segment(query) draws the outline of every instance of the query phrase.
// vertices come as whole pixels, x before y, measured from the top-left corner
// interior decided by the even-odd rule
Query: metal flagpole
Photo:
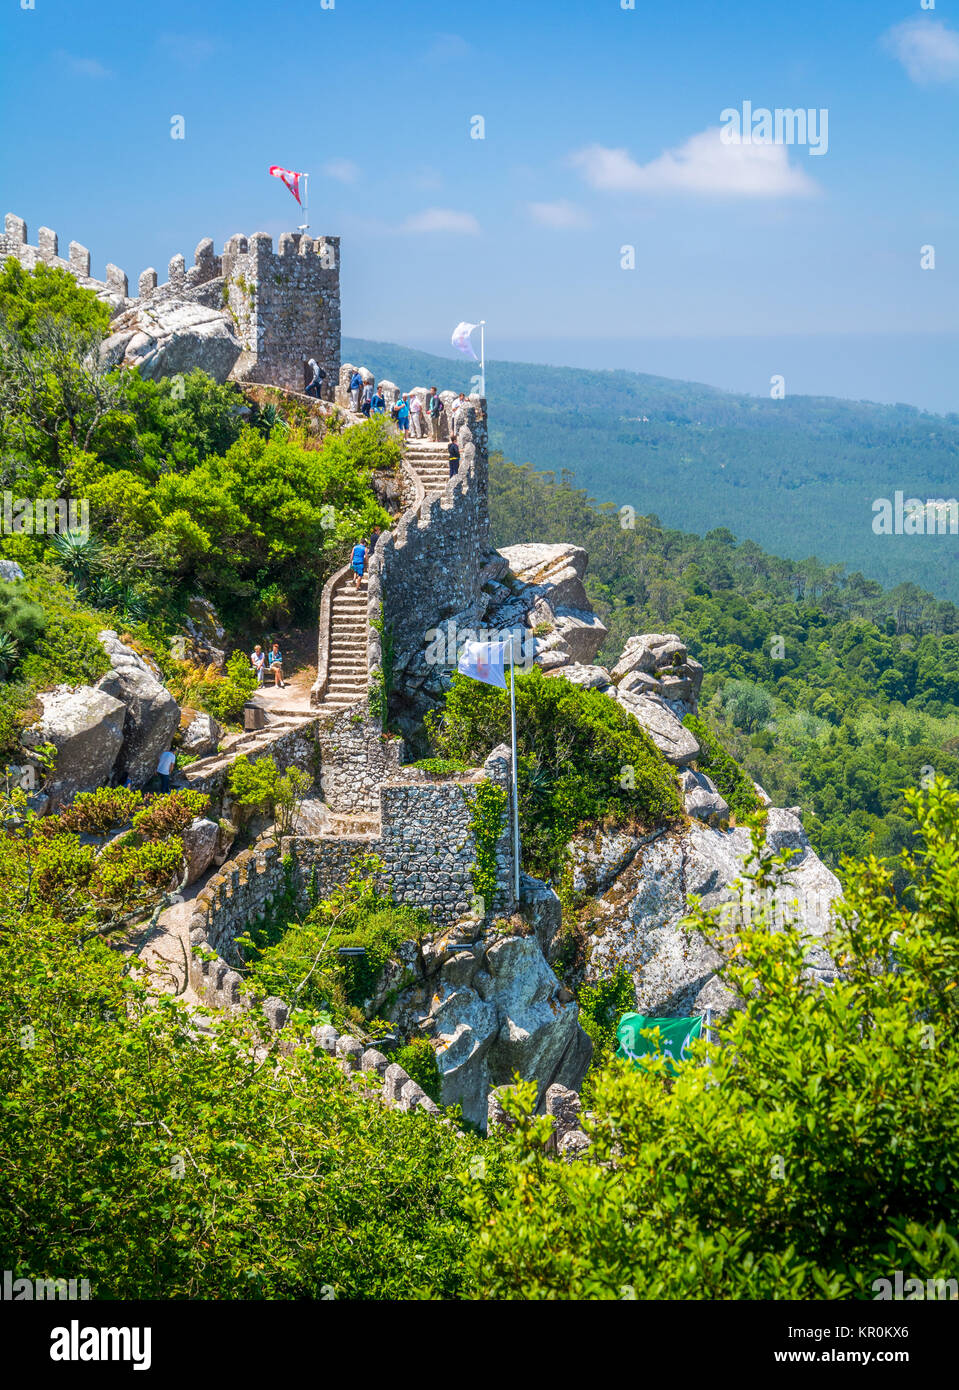
[[[520,900],[520,848],[518,802],[517,744],[515,702],[515,669],[514,650],[515,636],[510,637],[510,698],[511,732],[512,792],[514,860],[514,893],[517,906]]]

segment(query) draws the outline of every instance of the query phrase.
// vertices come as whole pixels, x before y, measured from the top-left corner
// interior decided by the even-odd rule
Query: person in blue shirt
[[[365,539],[361,539],[354,545],[351,558],[351,565],[354,575],[356,588],[360,588],[365,568],[367,552]]]
[[[405,392],[399,401],[396,419],[398,427],[402,430],[404,437],[409,438],[410,417],[408,396]]]
[[[363,380],[359,372],[355,371],[351,379],[349,388],[351,400],[351,405],[354,412],[359,413],[360,395],[363,385]]]
[[[282,688],[284,684],[283,677],[283,657],[278,643],[274,641],[268,656],[269,667],[274,676],[274,685]]]
[[[377,387],[374,391],[371,402],[371,414],[385,414],[386,408],[384,397],[380,393]]]

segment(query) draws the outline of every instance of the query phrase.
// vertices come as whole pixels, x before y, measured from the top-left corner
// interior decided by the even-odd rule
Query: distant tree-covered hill
[[[780,401],[733,394],[702,385],[621,371],[599,371],[494,361],[487,364],[491,443],[508,457],[560,474],[567,468],[596,499],[657,516],[667,525],[702,533],[721,526],[793,560],[815,555],[825,562],[838,562],[890,586],[910,581],[959,603],[959,536],[874,535],[872,503],[881,497],[955,498],[959,490],[959,415],[937,416],[906,405],[886,406],[822,397],[788,396]],[[390,344],[345,338],[342,356],[404,386],[429,385],[467,390],[477,364],[443,358]]]
[[[610,634],[597,659],[611,667],[630,634],[651,631],[677,632],[706,669],[700,709],[725,746],[780,805],[802,805],[809,834],[820,856],[841,873],[843,855],[863,856],[872,851],[891,862],[913,837],[903,794],[939,775],[959,785],[959,609],[908,584],[886,591],[876,582],[815,561],[784,561],[718,527],[702,537],[668,529],[641,515],[625,530],[613,507],[596,507],[568,475],[562,483],[494,455],[491,460],[490,505],[495,545],[573,540],[588,550],[587,591]]]

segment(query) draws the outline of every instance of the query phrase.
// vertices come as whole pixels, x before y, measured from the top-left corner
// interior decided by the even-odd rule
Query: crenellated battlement
[[[15,214],[7,213],[4,220],[4,230],[0,235],[0,259],[15,258],[28,270],[41,263],[67,271],[74,276],[83,287],[93,290],[99,298],[108,303],[117,311],[129,307],[128,282],[125,272],[111,262],[105,266],[106,279],[102,281],[91,276],[91,253],[86,247],[75,241],[69,243],[67,259],[59,255],[59,235],[48,227],[39,227],[37,234],[37,245],[30,245],[26,221]]]

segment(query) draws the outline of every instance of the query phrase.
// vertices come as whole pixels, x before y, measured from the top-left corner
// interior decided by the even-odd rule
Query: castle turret
[[[275,252],[270,236],[259,232],[248,239],[235,235],[226,245],[221,259],[227,297],[245,350],[233,374],[239,380],[251,380],[303,391],[306,380],[307,359],[314,357],[326,373],[324,395],[331,395],[339,375],[340,335],[339,237],[324,237],[315,240],[300,233],[284,233]]]

